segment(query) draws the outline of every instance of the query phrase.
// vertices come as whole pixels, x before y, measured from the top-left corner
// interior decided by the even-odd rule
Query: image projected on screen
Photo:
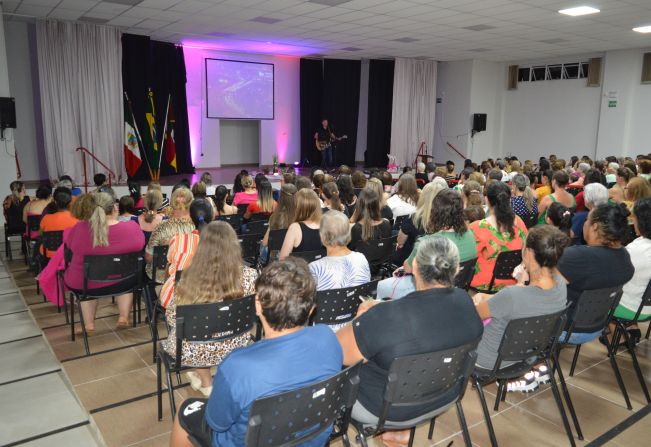
[[[216,59],[206,59],[207,117],[225,119],[274,119],[274,64],[269,64]]]

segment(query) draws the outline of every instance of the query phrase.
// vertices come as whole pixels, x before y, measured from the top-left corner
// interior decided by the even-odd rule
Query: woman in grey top
[[[557,265],[565,249],[570,243],[569,237],[555,227],[547,225],[533,227],[529,233],[522,253],[523,263],[515,269],[513,275],[517,281],[517,285],[507,287],[494,295],[478,294],[473,297],[478,314],[485,322],[489,319],[478,347],[477,366],[483,369],[492,369],[497,359],[500,342],[507,325],[511,320],[550,314],[563,309],[567,302],[567,290],[565,280],[558,272]],[[536,367],[522,379],[509,383],[507,391],[535,392],[540,383],[546,383],[549,379],[545,366],[541,365]],[[502,362],[501,367],[509,366],[509,362]]]

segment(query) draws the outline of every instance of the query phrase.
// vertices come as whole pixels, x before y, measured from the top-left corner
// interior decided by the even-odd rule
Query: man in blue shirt
[[[298,388],[323,380],[340,372],[343,361],[342,350],[334,333],[326,326],[305,327],[315,304],[316,287],[306,262],[300,259],[289,257],[283,261],[271,263],[262,273],[256,282],[256,311],[264,329],[265,339],[247,347],[236,350],[223,360],[213,381],[213,390],[209,399],[188,399],[180,407],[173,428],[170,445],[174,447],[192,446],[188,438],[188,433],[212,446],[244,446],[249,415],[252,402],[259,398]],[[327,430],[303,446],[324,446],[331,432]]]

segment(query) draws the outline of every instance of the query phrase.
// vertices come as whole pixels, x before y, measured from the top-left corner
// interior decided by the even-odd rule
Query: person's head
[[[543,268],[550,269],[555,269],[565,249],[570,243],[570,239],[568,235],[552,225],[538,225],[529,230],[523,250],[523,262],[528,272],[533,273]]]
[[[36,191],[36,198],[42,200],[46,200],[50,199],[52,194],[52,190],[50,186],[46,184],[42,184],[40,185],[39,185]]]
[[[64,211],[69,210],[72,199],[71,190],[65,187],[57,187],[53,195],[53,201],[56,211]]]
[[[453,173],[455,168],[455,164],[453,161],[449,160],[447,161],[445,166],[448,173]]]
[[[459,252],[457,246],[448,238],[441,236],[435,236],[424,239],[419,243],[414,260],[412,264],[417,290],[422,290],[437,286],[444,286],[450,288],[454,286],[454,280],[459,268]]]
[[[193,199],[192,193],[190,189],[182,187],[173,191],[170,202],[170,205],[173,211],[180,213],[187,213],[188,210]]]
[[[71,209],[71,213],[76,219],[86,221],[90,220],[90,218],[94,210],[94,200],[92,194],[82,194],[75,201],[72,205]]]
[[[386,189],[387,187],[391,187],[393,183],[393,179],[392,174],[385,170],[380,172],[380,178],[382,181],[383,185]]]
[[[428,162],[426,165],[426,172],[429,173],[433,173],[436,169],[436,164],[433,162]]]
[[[219,221],[208,223],[201,231],[199,242],[191,264],[184,269],[182,277],[175,287],[175,301],[177,305],[183,305],[216,302],[242,297],[244,292],[241,285],[242,267],[243,263],[241,255],[241,250],[236,233],[228,223]]]
[[[505,161],[501,159],[497,159],[496,162],[496,167],[501,170],[504,170],[506,166],[506,165]]]
[[[633,221],[636,233],[641,236],[647,239],[651,239],[651,197],[646,197],[635,202],[633,209]]]
[[[647,180],[641,177],[633,177],[628,183],[626,187],[625,194],[625,198],[629,201],[634,203],[639,200],[643,198],[651,197],[651,183]]]
[[[486,195],[491,213],[496,219],[499,232],[508,233],[512,239],[515,235],[515,227],[514,229],[515,215],[511,203],[511,195],[510,188],[502,182],[494,181],[488,184],[486,188]]]
[[[591,168],[589,163],[584,162],[582,162],[578,164],[578,172],[584,177]]]
[[[552,181],[554,173],[555,172],[550,169],[548,170],[542,171],[541,178],[541,182],[543,185],[551,187],[552,185]]]
[[[416,210],[413,217],[414,227],[423,229],[427,233],[432,233],[435,231],[432,225],[431,215],[432,217],[434,199],[439,192],[449,189],[444,179],[438,178],[425,185],[421,192],[416,206]]]
[[[129,194],[124,196],[120,197],[118,204],[118,211],[120,216],[127,215],[133,215],[135,211],[135,204],[133,199]]]
[[[478,205],[472,205],[465,208],[463,213],[464,219],[468,225],[473,222],[481,220],[485,218],[485,212],[483,207]]]
[[[362,240],[366,241],[372,238],[374,234],[374,228],[373,223],[382,220],[378,194],[372,189],[365,188],[360,192],[351,221],[351,222],[360,224],[362,228]]]
[[[464,168],[459,175],[459,182],[462,183],[466,181],[470,178],[470,175],[475,171],[471,168]]]
[[[304,176],[297,176],[294,183],[298,191],[302,190],[303,189],[307,189],[312,190],[312,183],[310,179],[308,177]]]
[[[321,121],[321,124],[324,129],[327,129],[329,125],[328,119],[327,118],[323,118]]]
[[[267,266],[261,273],[255,283],[256,295],[256,312],[263,322],[276,332],[305,326],[315,305],[316,283],[308,268],[308,264],[302,259],[291,256],[282,261],[276,261]]]
[[[637,166],[633,160],[627,159],[624,163],[624,167],[628,168],[633,174],[635,177],[638,173],[637,170]]]
[[[117,218],[118,208],[113,197],[109,194],[104,192],[96,192],[92,194],[94,205],[94,209],[89,219],[91,228],[93,243],[93,247],[104,246],[109,246],[108,233],[108,225],[110,217]]]
[[[293,220],[296,213],[296,202],[295,195],[297,192],[295,185],[291,184],[283,184],[281,188],[279,196],[278,205],[269,220],[269,230],[285,229],[289,227]]]
[[[192,202],[189,209],[191,218],[197,230],[201,230],[204,226],[211,222],[213,214],[212,206],[208,200],[204,198],[195,198]]]
[[[241,177],[240,182],[244,190],[249,190],[254,189],[254,181],[252,177],[248,175],[245,175]]]
[[[453,230],[457,235],[462,235],[468,230],[463,215],[463,202],[460,195],[456,190],[448,189],[439,192],[433,199],[432,209],[430,221],[430,228],[435,232]]]
[[[295,194],[296,206],[295,215],[293,221],[296,222],[303,222],[307,221],[315,223],[320,222],[322,213],[320,202],[318,197],[314,191],[310,189],[301,189]]]
[[[355,194],[351,178],[349,175],[340,175],[337,180],[336,184],[339,190],[340,198],[344,204],[353,204]]]
[[[209,172],[204,172],[201,176],[200,178],[200,182],[204,183],[204,184],[209,186],[212,185],[212,177],[210,173]]]
[[[584,186],[593,183],[599,183],[605,185],[605,179],[602,173],[597,169],[589,169],[585,174],[584,179],[584,183],[583,181]]]
[[[25,191],[25,187],[23,182],[15,180],[10,183],[10,189],[12,198],[12,202],[17,206],[20,202],[20,201],[24,195]]]
[[[351,175],[352,173],[352,169],[348,166],[344,164],[342,164],[338,169],[338,174],[341,175]]]
[[[224,213],[224,206],[226,202],[226,199],[228,195],[228,189],[223,185],[218,185],[215,190],[215,198],[214,202],[218,213]]]
[[[616,177],[616,182],[621,186],[625,186],[635,175],[630,169],[626,167],[622,167],[617,170]]]
[[[141,190],[140,185],[138,182],[130,180],[127,183],[130,196],[133,198],[135,204],[136,203],[141,199]]]
[[[610,174],[616,174],[620,166],[616,161],[612,161],[607,164],[607,173]]]
[[[552,181],[552,187],[555,191],[566,188],[569,183],[569,176],[566,172],[561,170],[562,171],[557,171],[553,174]]]
[[[510,162],[512,172],[522,173],[522,167],[519,161],[516,159],[517,160],[512,160],[511,163]]]
[[[152,223],[159,209],[162,205],[163,201],[163,197],[161,191],[157,189],[151,189],[144,195],[144,220],[148,223]]]
[[[400,178],[398,182],[397,194],[401,198],[406,202],[415,205],[417,204],[419,192],[417,183],[414,176],[410,174],[403,174]]]
[[[382,209],[386,204],[384,193],[384,188],[382,183],[379,179],[375,178],[371,178],[366,184],[366,188],[372,189],[377,193],[380,200],[380,208]]]
[[[529,212],[533,212],[534,197],[534,193],[530,186],[530,179],[526,176],[522,174],[517,174],[512,177],[512,187],[514,195],[521,195],[524,200],[525,206]]]
[[[74,186],[74,184],[71,177],[67,175],[64,175],[60,177],[59,176],[59,180],[57,184],[58,187],[63,187],[72,190]]]
[[[499,169],[493,168],[488,173],[488,179],[499,181],[501,181],[503,176],[503,172]]]
[[[584,199],[585,207],[589,209],[608,203],[609,196],[608,194],[608,190],[605,186],[600,183],[590,183],[584,187]]]
[[[257,201],[258,206],[261,213],[273,213],[275,204],[273,197],[273,190],[271,184],[268,179],[264,178],[258,182],[258,186],[257,188],[258,192]]]
[[[202,182],[196,182],[192,187],[191,191],[193,195],[194,198],[205,198],[207,194],[206,193],[207,189],[205,184]]]
[[[473,180],[468,180],[470,181],[465,182],[462,189],[463,199],[466,206],[477,205],[482,205],[482,186],[477,182]]]
[[[435,168],[433,178],[439,177],[445,179],[445,178],[447,174],[447,169],[443,166],[439,166]]]
[[[352,175],[351,178],[354,188],[358,189],[362,189],[366,186],[367,180],[365,174],[361,171],[357,170],[359,171],[355,171]]]
[[[642,159],[639,163],[638,168],[639,166],[639,172],[640,174],[651,175],[651,161],[647,159]]]
[[[425,163],[421,162],[419,162],[417,163],[416,172],[419,173],[425,173],[426,167]]]
[[[314,186],[315,189],[321,191],[324,184],[325,175],[322,173],[318,173],[320,174],[314,174],[312,177],[312,182]]]
[[[573,215],[571,211],[568,207],[563,204],[559,202],[553,202],[548,208],[546,215],[546,223],[552,225],[556,227],[564,233],[569,235],[571,228],[571,223]]]
[[[93,176],[94,183],[98,188],[102,186],[106,183],[107,179],[106,175],[102,173],[98,173]]]
[[[595,207],[591,210],[584,225],[583,234],[588,245],[595,246],[604,246],[612,248],[618,248],[626,237],[628,233],[628,217],[630,214],[625,204],[613,204],[607,203]]]
[[[286,184],[293,184],[295,183],[296,175],[294,172],[285,172],[283,175],[283,183]]]
[[[343,212],[332,210],[322,215],[320,226],[320,237],[322,244],[326,247],[346,247],[351,241],[349,219]]]
[[[330,203],[330,209],[335,210],[341,211],[343,208],[339,195],[339,191],[335,182],[330,182],[323,185],[322,190],[324,198]]]

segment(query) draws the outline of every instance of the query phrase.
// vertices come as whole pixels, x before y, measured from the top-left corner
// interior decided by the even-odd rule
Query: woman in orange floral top
[[[509,187],[501,182],[495,181],[486,186],[486,193],[489,210],[487,218],[474,222],[469,226],[475,236],[477,247],[477,253],[478,259],[471,287],[481,291],[486,291],[490,284],[497,256],[500,252],[518,250],[522,249],[528,232],[524,223],[514,212],[511,206],[511,196]],[[515,280],[495,280],[494,288],[499,289],[505,286],[515,284]]]

